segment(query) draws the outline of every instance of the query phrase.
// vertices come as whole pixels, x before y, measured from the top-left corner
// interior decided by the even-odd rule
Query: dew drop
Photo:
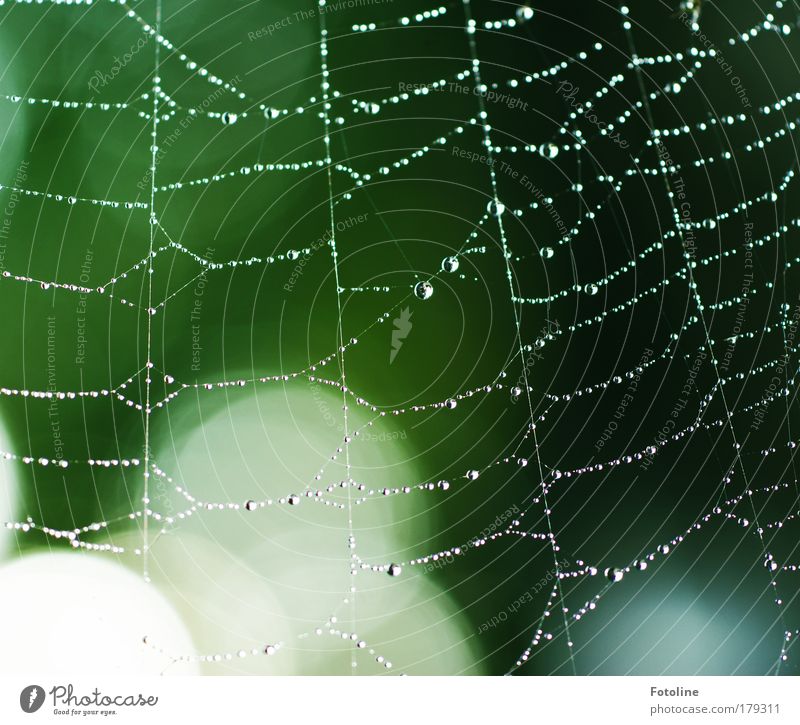
[[[555,158],[559,154],[559,149],[557,145],[551,142],[540,145],[539,150],[540,155],[546,158],[551,159]]]
[[[534,10],[527,6],[520,6],[516,11],[515,15],[520,22],[524,22],[532,19],[534,15]]]
[[[504,213],[505,209],[505,205],[501,202],[493,200],[487,204],[487,210],[492,216],[496,217],[500,217]]]
[[[621,581],[624,575],[623,571],[617,568],[607,568],[604,573],[608,580],[615,583]]]
[[[414,289],[414,293],[418,298],[422,300],[426,300],[430,299],[433,294],[434,290],[432,284],[429,282],[425,281],[417,283]]]
[[[457,271],[459,267],[459,261],[457,257],[453,256],[451,256],[444,258],[441,266],[442,270],[449,273],[453,273]]]

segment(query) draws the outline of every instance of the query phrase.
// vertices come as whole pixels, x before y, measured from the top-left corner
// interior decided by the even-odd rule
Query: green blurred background
[[[355,480],[374,490],[447,480],[450,487],[369,499],[353,508],[356,552],[366,563],[384,565],[462,546],[469,552],[444,565],[404,567],[401,577],[358,571],[355,625],[350,604],[346,512],[303,498],[297,507],[200,512],[165,528],[152,524],[151,585],[182,624],[193,653],[231,653],[281,642],[277,656],[194,663],[201,673],[348,673],[354,644],[326,633],[337,626],[369,641],[356,658],[358,674],[504,674],[535,635],[552,585],[554,554],[547,540],[509,535],[478,548],[464,546],[516,507],[522,532],[548,533],[527,402],[512,400],[509,390],[522,373],[506,260],[519,298],[558,297],[549,304],[516,304],[523,344],[534,344],[549,319],[560,327],[529,371],[535,417],[559,397],[635,369],[647,347],[660,354],[678,332],[674,356],[649,367],[611,440],[597,446],[623,396],[622,385],[556,402],[537,429],[544,471],[575,469],[646,448],[668,418],[705,336],[685,279],[611,312],[683,267],[679,243],[669,234],[658,254],[636,257],[674,227],[662,177],[625,169],[656,167],[643,91],[658,129],[747,112],[747,121],[664,140],[682,170],[693,219],[701,220],[776,188],[796,163],[792,106],[766,115],[756,109],[796,91],[797,8],[762,2],[702,2],[701,27],[733,65],[755,108],[748,109],[712,59],[677,93],[662,91],[693,66],[695,55],[635,70],[629,59],[703,47],[676,15],[677,3],[629,2],[634,50],[613,2],[533,3],[534,17],[511,28],[486,29],[483,22],[517,17],[515,3],[473,1],[478,31],[467,36],[462,2],[448,3],[438,18],[414,20],[427,6],[399,1],[328,10],[331,157],[362,176],[332,171],[340,278],[343,338],[348,386],[376,409],[349,403],[350,428],[367,426],[349,447]],[[128,12],[155,23],[155,0],[82,6],[5,4],[0,10],[2,202],[8,222],[1,270],[38,280],[106,288],[101,296],[1,278],[4,347],[0,384],[11,390],[109,390],[134,375],[124,394],[137,404],[145,401],[148,319],[152,332],[152,398],[183,391],[150,417],[153,461],[204,503],[272,499],[341,481],[344,456],[328,461],[344,435],[341,392],[302,376],[262,383],[253,379],[296,373],[337,352],[337,294],[330,248],[322,239],[331,226],[320,87],[320,28],[314,3],[163,1],[160,82],[155,248],[175,242],[209,261],[263,260],[204,273],[193,259],[170,248],[156,256],[151,282],[157,313],[149,317],[147,266],[125,273],[148,255],[151,229],[147,209],[101,206],[84,198],[149,204],[154,40]],[[780,521],[799,509],[793,451],[785,446],[798,424],[792,385],[790,396],[768,405],[760,429],[751,431],[752,412],[733,416],[743,467],[737,462],[729,427],[702,428],[660,451],[650,466],[626,465],[550,482],[550,522],[568,572],[587,562],[601,571],[562,584],[569,618],[601,592],[596,608],[570,626],[571,649],[557,605],[543,627],[554,636],[540,645],[518,674],[758,674],[776,671],[786,630],[797,630],[796,573],[779,574],[777,608],[764,550],[782,564],[797,561],[796,519],[760,538],[735,522],[753,510],[746,499],[622,582],[609,586],[602,569],[623,566],[683,532],[723,498],[779,482],[792,485],[753,499],[761,521]],[[126,554],[71,552],[141,573],[141,524],[126,517],[142,507],[142,468],[3,464],[3,516],[64,529],[123,518],[83,540],[126,547]],[[785,267],[797,239],[792,184],[774,202],[747,207],[754,238],[781,231],[754,252],[754,287],[742,329],[756,334],[736,345],[725,390],[728,406],[738,410],[761,398],[771,376],[751,369],[787,353],[786,379],[792,378],[798,357],[775,324],[798,303],[797,267]],[[144,414],[110,395],[52,401],[6,394],[0,398],[3,451],[70,460],[144,458]],[[509,260],[495,218],[484,218],[492,193],[488,165],[458,156],[456,148],[482,153],[483,136],[473,84],[469,37],[477,43],[482,81],[519,102],[487,102]],[[68,551],[68,544],[36,532],[3,534],[8,614],[25,610],[14,579],[35,553]],[[745,270],[741,253],[696,268],[694,277],[706,305],[738,295]],[[699,258],[743,248],[745,214],[696,231]],[[564,80],[598,103],[597,117],[620,124],[627,151],[600,134],[557,90]],[[153,478],[150,506],[167,516],[187,506],[170,482]],[[709,336],[722,344],[736,326],[737,306],[706,310]],[[716,374],[706,359],[679,427],[690,425]],[[726,41],[762,20],[767,11],[794,32],[765,31],[745,44]],[[519,180],[525,175],[549,198],[568,229],[583,220],[569,244],[548,209]],[[445,90],[382,104],[409,84],[443,82]],[[591,295],[574,291],[633,261],[637,265]],[[87,569],[71,597],[105,586],[104,573]],[[241,99],[188,66],[183,54],[247,95]],[[392,332],[405,309],[410,326],[393,358]],[[411,409],[475,390],[454,408]],[[9,186],[80,198],[75,204],[14,191]],[[425,301],[414,296],[414,284],[431,279],[435,294]],[[179,387],[225,380],[248,383],[211,390]],[[725,413],[717,394],[703,415],[706,423]],[[337,382],[341,373],[335,357],[317,373]],[[752,153],[745,145],[783,130],[775,141]],[[728,152],[733,158],[693,167],[692,160]],[[514,452],[531,460],[527,468],[501,462]],[[535,151],[551,141],[562,149],[554,159]],[[139,646],[147,623],[136,621],[129,634]],[[457,272],[440,271],[449,255],[459,255]],[[780,451],[764,460],[759,450],[779,443]],[[347,492],[339,489],[329,500],[346,506]],[[95,666],[106,653],[87,645]],[[261,172],[256,165],[300,164]],[[791,656],[779,672],[797,673]],[[605,179],[626,181],[618,194]],[[574,129],[587,140],[578,151]]]

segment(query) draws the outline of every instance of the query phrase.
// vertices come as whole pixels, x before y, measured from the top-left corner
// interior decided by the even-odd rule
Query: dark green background
[[[439,400],[490,382],[506,367],[508,384],[520,375],[514,319],[498,228],[493,219],[479,229],[456,275],[437,274],[442,259],[460,249],[491,200],[488,167],[454,157],[451,144],[480,151],[482,132],[468,124],[463,134],[388,176],[376,175],[336,207],[336,219],[367,213],[367,221],[337,236],[342,287],[391,286],[390,292],[344,292],[343,338],[360,337],[346,359],[349,386],[385,410]],[[716,522],[612,589],[573,631],[577,673],[759,674],[774,671],[782,636],[758,537],[733,524]],[[479,111],[475,95],[444,92],[383,108],[378,115],[354,113],[350,97],[371,101],[397,92],[398,84],[448,80],[471,64],[461,3],[451,3],[442,19],[407,28],[391,27],[398,18],[425,8],[394,2],[329,15],[331,85],[342,94],[331,110],[333,161],[371,172],[445,135]],[[329,248],[311,254],[291,292],[286,289],[292,265],[285,262],[209,272],[203,297],[201,370],[192,370],[190,317],[194,282],[153,318],[153,361],[181,382],[249,378],[298,370],[336,350],[336,294]],[[579,120],[589,148],[548,160],[529,152],[499,155],[549,195],[569,228],[587,206],[604,205],[591,224],[546,263],[537,252],[559,240],[546,209],[504,215],[516,290],[532,298],[604,277],[672,227],[662,177],[632,177],[618,197],[596,179],[599,173],[621,176],[634,153],[642,168],[656,165],[645,112],[636,108],[622,132],[632,148],[625,152]],[[602,567],[625,565],[684,530],[713,506],[725,473],[735,464],[729,430],[714,428],[666,446],[646,472],[633,465],[558,481],[548,498],[562,555],[601,567],[598,577],[564,585],[571,611],[603,588]],[[587,98],[618,72],[626,76],[601,103],[597,114],[610,121],[641,99],[641,90],[615,5],[593,0],[579,3],[535,2],[535,19],[514,31],[475,33],[483,78],[528,103],[526,110],[487,104],[495,145],[537,146],[554,139],[570,111],[556,92],[557,80],[570,80]],[[532,442],[522,448],[531,466],[496,466],[471,483],[462,474],[512,452],[528,422],[528,408],[503,391],[463,401],[457,410],[414,413],[390,423],[404,434],[420,479],[455,482],[424,514],[428,531],[404,531],[407,548],[420,554],[464,543],[512,505],[527,509],[523,530],[546,531],[541,504],[529,505],[539,483]],[[676,282],[604,322],[570,333],[567,327],[631,298],[684,264],[675,239],[594,297],[571,293],[551,305],[519,305],[522,341],[532,343],[548,318],[566,332],[548,345],[530,373],[536,415],[545,410],[545,393],[566,393],[634,368],[648,345],[658,353],[696,310],[685,283]],[[151,39],[114,80],[93,94],[88,80],[138,41],[142,31],[114,4],[98,3],[88,9],[14,6],[0,8],[1,91],[26,97],[126,102],[148,112],[154,45]],[[91,198],[150,201],[135,185],[149,169],[149,125],[132,111],[59,109],[0,100],[2,184],[12,184],[20,162],[27,162],[26,188]],[[212,247],[214,261],[274,256],[311,246],[329,228],[327,171],[317,168],[249,176],[156,194],[156,214],[172,239],[201,255]],[[32,389],[47,388],[47,317],[55,315],[58,389],[97,389],[117,384],[146,363],[146,315],[99,296],[88,299],[86,363],[74,364],[78,295],[2,279],[2,386]],[[319,94],[318,24],[296,21],[267,38],[249,40],[248,33],[293,14],[303,3],[165,1],[162,31],[173,43],[268,106],[293,109]],[[713,60],[679,93],[652,102],[656,126],[670,127],[748,111],[747,123],[665,141],[674,159],[682,163],[731,150],[737,161],[683,173],[695,220],[771,190],[796,162],[793,131],[756,154],[740,152],[745,143],[785,127],[795,110],[765,115],[746,110]],[[149,245],[147,212],[20,198],[11,221],[4,269],[35,278],[75,283],[91,249],[90,286],[99,285],[146,256]],[[428,574],[450,592],[474,634],[475,672],[505,673],[530,639],[548,591],[499,626],[479,636],[477,627],[523,594],[554,566],[549,544],[509,537]],[[698,324],[682,335],[674,358],[647,371],[620,428],[599,455],[594,446],[620,402],[619,388],[557,404],[539,429],[540,456],[548,468],[567,470],[646,447],[667,418],[704,336]],[[210,117],[193,120],[158,163],[157,184],[199,178],[249,165],[322,159],[320,103],[268,123],[254,105],[223,94],[210,109],[251,114],[229,127]],[[127,514],[141,494],[141,473],[74,466],[63,471],[19,466],[23,492],[17,513],[59,527]],[[728,47],[726,38],[764,18],[757,2],[703,2],[702,27],[733,63],[754,104],[768,104],[797,89],[796,36],[764,32],[751,42]],[[755,252],[755,286],[772,280],[775,287],[751,300],[744,328],[762,333],[738,346],[730,372],[744,372],[784,352],[780,334],[763,330],[779,318],[779,305],[798,303],[797,267],[783,271],[799,237],[794,227]],[[57,404],[67,458],[143,457],[143,417],[117,402],[101,399]],[[796,479],[794,463],[786,450],[762,462],[759,449],[790,438],[798,423],[792,385],[790,399],[774,403],[741,452],[751,488]],[[695,44],[670,2],[629,2],[638,55],[668,53]],[[186,396],[152,417],[152,446],[165,450],[236,395],[254,394],[251,384],[245,390]],[[16,453],[54,455],[46,402],[3,396],[0,411]],[[184,108],[202,103],[215,90],[162,48],[161,86]],[[741,256],[694,271],[704,302],[727,298],[742,288]],[[190,281],[199,269],[185,258],[165,252],[155,262],[154,298],[160,301]],[[747,212],[757,238],[796,215],[796,192],[791,185],[775,205],[756,204]],[[742,245],[742,216],[696,233],[699,257]],[[554,65],[600,40],[606,47],[553,79],[507,89],[506,79]],[[564,636],[558,634],[519,673],[571,673]],[[797,487],[754,501],[765,521],[797,513]],[[740,408],[761,397],[769,374],[726,386],[730,407]],[[796,520],[768,542],[778,562],[797,561]],[[146,307],[146,274],[139,270],[118,283],[114,293]],[[510,211],[531,204],[530,191],[500,174],[499,195]],[[390,365],[392,319],[408,305],[414,327]],[[645,67],[641,79],[648,94],[680,75],[677,63]],[[791,573],[778,578],[787,624],[797,628],[796,581]],[[719,341],[732,334],[736,307],[708,316],[710,337]],[[511,17],[516,5],[475,1],[472,11],[479,20]],[[414,299],[413,284],[436,273],[433,298]],[[351,33],[351,25],[365,18],[392,23],[373,33]],[[351,191],[352,179],[334,172],[334,197]],[[697,380],[703,396],[715,379],[707,362]],[[750,413],[733,418],[740,443],[748,433]],[[156,4],[148,0],[131,5],[152,23]],[[17,537],[20,552],[46,544],[40,537]],[[746,487],[738,469],[725,492],[733,497]],[[796,30],[797,9],[787,5],[778,18]],[[159,135],[178,129],[181,110],[159,126]],[[134,400],[144,400],[143,375],[127,390]],[[164,395],[163,372],[154,376],[154,397]],[[308,383],[296,379],[285,386],[308,391]],[[706,419],[723,413],[716,398]],[[389,319],[362,332],[387,310]],[[792,657],[781,672],[797,672]],[[790,378],[799,360],[791,350]]]

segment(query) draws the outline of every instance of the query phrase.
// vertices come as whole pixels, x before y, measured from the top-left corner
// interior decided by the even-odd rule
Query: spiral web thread
[[[607,316],[626,311],[672,282],[686,284],[697,312],[682,325],[680,332],[696,325],[701,331],[715,380],[702,397],[693,423],[642,450],[565,471],[541,459],[539,433],[549,413],[578,396],[594,396],[636,375],[647,376],[677,357],[679,332],[668,345],[626,374],[561,393],[541,393],[528,380],[528,368],[523,364],[531,342],[525,342],[519,315],[526,306],[545,305],[573,295],[592,295],[632,270],[632,264],[588,283],[555,291],[547,297],[525,298],[515,283],[513,256],[504,224],[502,179],[498,178],[493,157],[531,153],[546,156],[575,152],[579,172],[588,141],[573,131],[575,116],[564,120],[563,128],[577,142],[560,146],[546,141],[541,147],[499,146],[493,139],[479,56],[481,26],[486,32],[510,32],[534,15],[522,7],[513,16],[480,24],[474,18],[471,0],[423,10],[397,20],[397,27],[442,21],[454,25],[460,12],[469,63],[458,79],[472,79],[477,105],[476,115],[392,165],[365,173],[332,158],[330,104],[335,95],[330,83],[328,34],[324,12],[319,14],[321,114],[324,124],[324,157],[291,163],[262,164],[222,172],[211,177],[159,185],[156,180],[158,127],[165,109],[169,118],[185,111],[229,124],[260,112],[274,118],[291,115],[290,109],[271,109],[198,64],[161,34],[161,0],[155,0],[155,25],[150,25],[122,0],[106,0],[156,41],[149,111],[128,102],[106,103],[1,95],[9,103],[42,104],[66,112],[135,113],[152,127],[149,202],[86,198],[4,184],[0,188],[55,204],[89,204],[150,215],[149,255],[98,287],[3,272],[3,282],[107,298],[147,318],[147,364],[112,389],[53,391],[0,387],[0,395],[45,400],[110,398],[145,416],[144,459],[51,459],[31,453],[1,452],[4,458],[30,466],[141,468],[144,482],[143,509],[115,519],[89,522],[72,530],[57,530],[31,519],[7,523],[7,528],[19,534],[69,539],[76,550],[124,554],[126,548],[84,540],[115,526],[140,521],[143,542],[134,553],[142,558],[143,576],[148,579],[148,556],[152,546],[150,522],[165,530],[189,514],[209,515],[220,510],[295,504],[303,497],[341,509],[348,518],[348,549],[355,551],[353,517],[355,504],[374,496],[392,496],[429,489],[429,484],[416,482],[381,490],[368,489],[360,498],[354,498],[357,482],[351,478],[349,446],[352,437],[347,405],[356,404],[374,413],[374,420],[389,415],[414,415],[426,411],[454,408],[457,401],[510,389],[505,377],[522,365],[522,389],[530,422],[511,455],[476,465],[466,475],[473,480],[490,468],[528,464],[520,451],[532,442],[538,489],[523,504],[524,513],[504,529],[476,542],[482,546],[518,537],[547,542],[553,556],[555,579],[542,615],[531,625],[532,640],[508,671],[517,672],[539,650],[563,641],[573,673],[577,673],[572,628],[590,614],[623,576],[636,575],[658,556],[665,556],[707,523],[717,520],[741,526],[744,534],[757,537],[776,610],[776,616],[786,634],[771,673],[779,674],[799,631],[788,621],[784,606],[797,598],[797,562],[778,561],[770,550],[779,532],[798,520],[798,483],[796,479],[753,487],[742,460],[752,454],[764,459],[786,449],[793,453],[798,443],[790,437],[798,369],[791,370],[788,360],[798,354],[786,299],[773,323],[764,330],[745,330],[731,338],[734,342],[779,333],[786,351],[784,365],[778,357],[751,368],[750,377],[784,369],[784,387],[737,407],[730,404],[724,390],[737,376],[727,376],[720,369],[715,351],[723,341],[712,339],[706,314],[733,307],[741,298],[704,302],[693,270],[741,253],[738,248],[696,260],[688,253],[685,234],[699,228],[715,228],[717,223],[741,215],[746,218],[751,207],[776,203],[795,179],[794,164],[789,165],[773,188],[701,222],[682,222],[670,180],[685,167],[726,163],[731,155],[677,162],[658,153],[663,139],[745,125],[746,115],[715,116],[674,128],[656,127],[651,104],[680,91],[714,55],[691,47],[683,56],[694,65],[677,63],[677,56],[638,57],[633,24],[624,5],[619,7],[631,60],[624,73],[605,82],[609,89],[634,76],[642,95],[635,108],[644,113],[651,129],[651,139],[621,180],[599,179],[611,187],[606,202],[618,193],[629,176],[653,174],[662,180],[675,225],[637,255],[641,259],[657,252],[671,243],[681,244],[685,265],[653,287],[595,317],[589,317],[550,334],[549,341],[597,324]],[[390,288],[341,287],[337,254],[336,211],[348,196],[334,196],[334,176],[347,178],[355,191],[376,175],[388,176],[436,149],[446,148],[472,125],[489,160],[487,166],[492,197],[487,211],[476,221],[476,229],[496,224],[508,282],[516,332],[516,353],[493,379],[470,390],[453,391],[451,398],[408,408],[381,410],[349,387],[345,372],[345,356],[359,338],[345,340],[342,325],[342,293],[388,292]],[[289,374],[199,383],[177,382],[168,371],[158,371],[151,358],[152,319],[202,275],[222,272],[241,266],[292,264],[298,253],[211,262],[172,238],[157,216],[157,194],[185,187],[224,183],[227,179],[258,173],[290,174],[304,169],[323,168],[328,179],[329,244],[336,285],[338,348],[323,359]],[[185,392],[310,380],[342,391],[347,498],[345,505],[326,500],[332,489],[315,490],[311,481],[301,495],[290,492],[276,501],[198,501],[186,487],[174,485],[169,473],[159,467],[150,450],[150,417]],[[727,478],[718,487],[714,506],[685,529],[620,569],[577,559],[565,566],[547,497],[560,481],[641,462],[699,430],[729,430],[734,444],[734,461]],[[182,108],[162,89],[159,74],[161,51],[177,55],[189,71],[224,89],[230,97],[252,104],[240,114]],[[760,451],[749,451],[735,425],[738,415],[779,405],[782,398],[789,438]],[[182,255],[198,265],[200,272],[160,301],[153,298],[152,274],[159,256],[167,253]],[[357,569],[379,573],[467,554],[458,547],[420,553],[407,561],[368,563],[351,553],[351,591],[346,598],[356,630],[355,575]],[[792,135],[797,122],[788,118],[785,111],[800,102],[800,92],[753,110],[762,117],[781,116],[784,126],[738,150],[749,155]],[[757,41],[759,36],[785,36],[793,32],[778,16],[786,14],[785,3],[777,1],[765,20],[728,40],[729,46]],[[156,477],[175,486],[187,509],[169,517],[148,507],[150,478]],[[512,88],[557,76],[573,64],[591,63],[592,54],[604,51],[600,43],[549,68],[532,73],[516,72],[506,82]],[[605,569],[608,582],[588,601],[573,611],[567,606],[566,586]],[[585,226],[606,208],[605,202],[581,205],[581,215],[570,230],[551,242],[550,255],[579,239]],[[147,271],[147,307],[115,294],[115,286],[134,272]],[[661,91],[646,92],[642,69],[654,64],[673,65],[681,74]],[[353,107],[365,113],[376,113],[386,104],[404,103],[425,93],[419,92],[372,100],[353,99]],[[785,238],[790,226],[800,226],[796,218],[751,242],[752,251]],[[356,633],[343,633],[334,627],[335,618],[325,623],[331,633],[354,641],[351,663],[355,672],[358,651],[368,645]],[[787,497],[780,519],[764,520],[765,503],[758,507],[756,501]],[[151,401],[152,374],[162,374],[168,386],[174,386],[163,400]],[[543,513],[545,531],[537,534],[524,527],[524,516],[538,507]],[[91,0],[41,0],[0,4],[92,6]],[[142,404],[126,393],[128,386],[145,375],[145,399]],[[321,365],[338,361],[340,376],[330,380],[316,373]],[[381,320],[400,309],[406,299],[378,316],[358,337],[370,335]],[[175,660],[221,661],[226,655],[170,655]],[[363,23],[352,26],[355,33],[369,33],[389,23]],[[709,421],[706,415],[716,397],[722,405],[723,415]],[[800,258],[787,258],[781,271],[785,283]],[[261,650],[235,652],[241,657],[280,651],[280,643]],[[744,296],[767,295],[773,284],[755,285]],[[744,489],[732,494],[729,484],[737,469]],[[733,510],[747,500],[752,521]],[[576,185],[559,195],[581,194],[580,176]],[[474,234],[464,242],[460,255],[476,251],[469,247]],[[419,291],[419,283],[408,284],[409,298]],[[433,284],[442,272],[431,270],[427,282]],[[434,90],[447,80],[431,80],[427,85]],[[385,668],[391,664],[382,654],[376,658]],[[623,127],[631,115],[618,117],[618,127]],[[158,231],[169,241],[156,245]]]

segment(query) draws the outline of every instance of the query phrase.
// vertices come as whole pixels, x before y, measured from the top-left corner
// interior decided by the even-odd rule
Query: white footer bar
[[[0,679],[0,723],[91,722],[133,723],[295,723],[418,725],[441,722],[462,725],[497,723],[613,723],[617,724],[670,723],[800,723],[800,684],[794,677],[565,677],[429,678],[395,677],[362,678],[218,677],[90,679],[41,676]]]

